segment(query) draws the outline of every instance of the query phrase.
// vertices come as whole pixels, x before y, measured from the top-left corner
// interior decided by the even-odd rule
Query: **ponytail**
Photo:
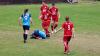
[[[28,9],[25,9],[24,12],[24,16],[28,11]]]

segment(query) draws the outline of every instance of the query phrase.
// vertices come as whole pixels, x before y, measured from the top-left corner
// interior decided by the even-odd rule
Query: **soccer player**
[[[46,1],[42,1],[42,4],[40,10],[40,14],[42,15],[46,14],[49,9],[48,5],[44,2]]]
[[[58,30],[56,31],[62,30],[60,29],[64,29],[64,31],[63,42],[64,44],[64,54],[69,53],[69,41],[70,41],[73,36],[74,38],[74,26],[72,22],[70,21],[68,16],[66,16],[65,20],[66,20],[62,25],[62,27]]]
[[[52,7],[50,8],[51,16],[51,21],[52,19],[51,24],[51,26],[52,34],[55,30],[56,32],[56,28],[58,25],[58,19],[60,18],[60,14],[58,9],[55,5],[55,3],[52,3]]]
[[[40,13],[40,17],[39,18],[41,19],[42,23],[42,28],[43,28],[45,32],[47,37],[50,37],[49,30],[48,29],[50,25],[50,22],[51,18],[50,20],[51,14],[49,11],[49,8],[47,4],[46,5],[45,1],[42,1],[41,12]]]
[[[34,39],[32,38],[37,39],[46,39],[46,35],[45,32],[41,31],[37,29],[38,30],[35,30],[32,32],[31,39]]]
[[[50,22],[51,18],[50,20],[51,16],[51,12],[50,14],[48,10],[46,13],[47,14],[41,15],[41,17],[40,18],[42,22],[42,28],[43,28],[45,32],[47,37],[50,37],[50,34],[48,29],[50,25]]]
[[[30,23],[32,23],[31,13],[30,15],[27,8],[26,10],[25,8],[23,15],[22,13],[21,17],[19,17],[18,21],[20,26],[22,26],[24,31],[23,35],[24,41],[25,44],[28,36],[28,34],[30,27]],[[21,22],[22,20],[22,24]]]

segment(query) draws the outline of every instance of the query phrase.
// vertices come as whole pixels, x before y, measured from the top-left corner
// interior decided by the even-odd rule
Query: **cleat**
[[[50,34],[47,34],[46,37],[50,37]]]
[[[26,40],[24,40],[24,43],[26,43]]]

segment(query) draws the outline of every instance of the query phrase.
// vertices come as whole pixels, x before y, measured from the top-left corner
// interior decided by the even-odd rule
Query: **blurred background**
[[[36,4],[41,3],[42,0],[0,0],[0,4]],[[54,2],[58,3],[56,2],[61,3],[63,2],[64,3],[69,3],[69,0],[44,0],[48,3]],[[77,3],[81,1],[100,1],[100,0],[72,0],[72,3]]]

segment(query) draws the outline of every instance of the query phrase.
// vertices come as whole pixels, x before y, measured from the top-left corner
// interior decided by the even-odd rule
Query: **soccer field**
[[[30,33],[35,29],[37,28],[42,30],[41,23],[41,22],[38,18],[39,14],[40,4],[36,5],[33,4],[29,5],[0,5],[0,56],[100,56],[100,2],[95,2],[97,3],[87,3],[71,4],[57,4],[58,7],[61,14],[61,18],[59,20],[59,24],[58,29],[61,25],[63,21],[64,23],[64,17],[67,15],[71,17],[71,21],[73,21],[75,26],[75,38],[72,39],[70,43],[70,47],[71,51],[69,55],[63,54],[63,44],[62,39],[63,35],[63,31],[61,31],[57,33],[52,35],[50,39],[43,40],[39,40],[29,39],[28,37],[28,43],[24,44],[23,41],[23,36],[22,38],[23,31],[21,27],[19,27],[18,23],[18,19],[21,14],[22,14],[24,9],[29,8],[31,15],[32,13],[33,22],[34,20],[34,25],[31,25]],[[50,4],[49,6],[51,6]]]

